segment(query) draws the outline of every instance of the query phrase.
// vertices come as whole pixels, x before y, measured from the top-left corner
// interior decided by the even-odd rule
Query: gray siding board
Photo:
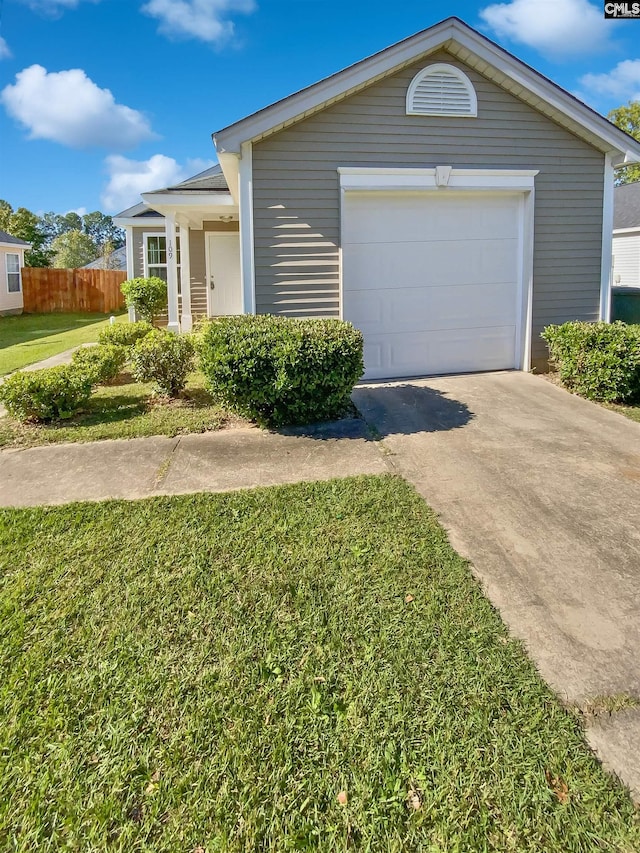
[[[593,148],[444,51],[253,145],[254,221],[257,311],[265,312],[338,316],[339,310],[339,166],[432,166],[443,164],[466,168],[533,168],[541,171],[536,178],[532,355],[537,363],[546,356],[546,345],[538,338],[542,326],[572,318],[595,319],[599,311],[604,156]],[[445,61],[461,67],[474,83],[478,97],[478,118],[472,119],[405,116],[405,92],[413,76],[429,62]]]

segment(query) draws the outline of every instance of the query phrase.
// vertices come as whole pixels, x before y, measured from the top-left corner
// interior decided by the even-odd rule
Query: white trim
[[[20,247],[14,244],[13,243],[13,248],[7,251],[3,251],[4,256],[5,276],[5,288],[7,296],[14,296],[18,294],[22,295],[23,291],[21,270],[24,265],[24,250],[20,251]],[[8,286],[9,284],[9,274],[16,275],[14,271],[10,272],[8,266],[8,259],[9,255],[15,255],[18,259],[18,269],[17,271],[19,287],[17,291],[10,291]]]
[[[151,217],[145,216],[147,217],[136,217],[114,218],[113,221],[118,227],[136,227],[140,228],[149,227],[153,227],[164,228],[164,216]]]
[[[218,207],[236,206],[229,192],[225,191],[220,192],[200,193],[195,192],[190,194],[186,193],[158,193],[150,192],[141,194],[142,199],[151,207],[154,208],[169,206],[172,208],[187,207]]]
[[[477,117],[477,97],[475,89],[469,77],[459,68],[448,63],[434,63],[427,66],[415,75],[408,88],[406,98],[406,114],[414,116],[435,116],[464,118]],[[463,84],[469,97],[469,112],[461,113],[457,112],[435,111],[417,110],[414,106],[414,98],[417,89],[428,77],[438,73],[447,74],[456,78]]]
[[[18,251],[19,252],[24,252],[29,250],[33,247],[31,244],[27,244],[21,243],[19,244],[11,242],[4,242],[0,241],[0,249],[6,249],[12,252]]]
[[[640,224],[634,227],[630,228],[613,229],[613,236],[625,235],[635,233],[640,233]]]
[[[193,322],[191,302],[191,279],[190,256],[190,233],[189,229],[182,226],[179,229],[181,261],[180,266],[181,298],[181,308],[180,325],[183,332],[191,332],[193,327]]]
[[[242,148],[239,169],[239,209],[241,276],[243,295],[243,314],[255,314],[255,273],[254,250],[252,149],[252,144],[248,142],[242,144]]]
[[[395,167],[391,168],[367,167],[338,167],[341,187],[346,190],[390,189],[399,190],[413,190],[438,189],[436,168]],[[528,191],[534,187],[534,179],[540,170],[486,169],[466,169],[452,168],[447,186],[443,191],[454,189],[463,190],[497,190]]]
[[[345,192],[388,191],[427,191],[435,193],[468,192],[478,191],[521,194],[518,229],[520,252],[517,289],[520,308],[516,333],[516,369],[529,372],[531,365],[532,314],[533,296],[533,258],[534,238],[535,180],[538,170],[452,169],[448,187],[438,187],[436,180],[436,169],[404,168],[379,168],[339,167],[340,187],[340,221],[341,236],[344,228],[344,202]],[[342,256],[340,256],[340,317],[343,318]]]
[[[135,258],[134,253],[133,230],[133,226],[127,225],[125,229],[126,262],[127,264],[127,275],[129,279],[135,277]]]
[[[625,162],[640,162],[640,144],[566,92],[456,18],[449,18],[362,61],[223,129],[214,135],[215,148],[221,153],[238,153],[242,143],[254,140],[323,109],[331,103],[344,97],[415,62],[419,58],[445,45],[453,54],[457,46],[504,75],[502,85],[516,93],[525,90],[549,106],[554,120],[579,134],[580,129],[584,129],[611,150],[615,150]],[[460,61],[471,64],[461,56]]]
[[[599,313],[600,319],[606,322],[610,322],[611,312],[611,286],[613,257],[612,252],[614,209],[614,189],[615,173],[612,161],[614,156],[610,153],[605,155],[604,164],[603,213],[601,256],[601,276],[600,299],[600,309]]]

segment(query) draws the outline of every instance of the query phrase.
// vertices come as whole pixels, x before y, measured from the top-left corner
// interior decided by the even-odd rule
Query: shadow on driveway
[[[411,381],[400,383],[355,386],[352,399],[361,416],[350,417],[335,421],[294,427],[284,427],[274,431],[283,435],[308,437],[320,440],[339,439],[355,439],[376,441],[393,434],[405,435],[446,431],[465,427],[475,416],[466,404],[434,388],[424,385],[422,380],[421,384]]]

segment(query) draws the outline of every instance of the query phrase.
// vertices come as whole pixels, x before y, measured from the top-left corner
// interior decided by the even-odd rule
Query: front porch
[[[240,257],[238,206],[230,195],[220,167],[214,167],[178,185],[142,195],[145,202],[123,212],[115,221],[127,231],[127,273],[129,277],[157,276],[166,280],[168,295],[167,324],[168,330],[189,332],[197,318],[243,313],[243,302]]]

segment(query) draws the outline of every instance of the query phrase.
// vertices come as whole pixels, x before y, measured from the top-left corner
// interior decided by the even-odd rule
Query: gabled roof
[[[167,193],[228,192],[228,185],[220,165],[217,164],[184,181],[166,188],[154,190],[151,192],[160,193]]]
[[[615,154],[615,163],[640,162],[640,143],[573,96],[456,17],[451,17],[306,88],[215,133],[214,142],[224,167],[229,163],[228,155],[239,155],[242,143],[257,141],[301,120],[359,91],[440,49],[446,50],[461,61],[479,72],[601,151]]]
[[[617,186],[614,190],[614,230],[640,228],[640,180],[632,183]]]
[[[147,205],[143,201],[113,216],[114,220],[125,218],[131,219],[136,218],[159,218],[163,219],[162,215]]]
[[[0,230],[0,243],[8,244],[30,248],[31,244],[6,232]]]

